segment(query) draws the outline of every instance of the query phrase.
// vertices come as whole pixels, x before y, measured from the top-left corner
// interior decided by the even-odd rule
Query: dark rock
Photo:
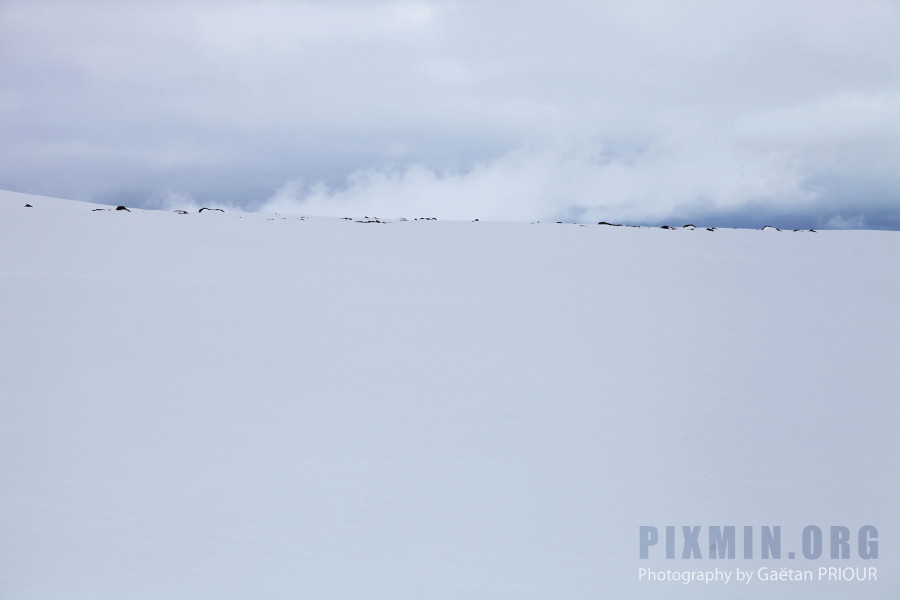
[[[660,229],[664,229],[669,230],[673,229],[673,228],[667,225],[664,225],[660,227],[662,228]]]
[[[27,204],[23,207],[34,207],[31,204]]]
[[[226,212],[222,209],[218,208],[213,208],[203,207],[197,212],[203,212],[204,210],[222,212]]]
[[[717,229],[714,227],[707,227],[706,230],[709,231],[714,231]]]
[[[623,226],[620,224],[616,224],[603,221],[596,223],[599,225],[611,226],[618,227]]]
[[[130,210],[124,206],[120,205],[116,207],[115,210],[120,211],[124,210],[125,211],[130,212]]]
[[[177,214],[189,214],[188,211],[179,209],[174,211]]]

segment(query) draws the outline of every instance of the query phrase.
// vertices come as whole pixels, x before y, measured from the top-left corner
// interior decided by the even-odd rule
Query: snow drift
[[[3,192],[0,200],[0,597],[18,600],[46,598],[343,598],[895,598],[900,587],[893,548],[900,539],[898,391],[900,387],[900,236],[893,231],[778,232],[416,220],[358,223],[364,220],[208,211],[186,214],[107,207]],[[782,526],[782,560],[734,559],[666,560],[662,553],[639,559],[640,526]],[[638,569],[730,569],[876,566],[878,581],[683,585],[638,581]],[[876,560],[820,558],[800,557],[799,532],[809,525],[877,526],[882,555]]]

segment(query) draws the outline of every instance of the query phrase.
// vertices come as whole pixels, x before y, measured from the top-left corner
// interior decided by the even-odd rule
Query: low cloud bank
[[[897,189],[888,173],[874,165],[871,180],[848,175],[839,186],[834,181],[842,171],[858,171],[858,165],[836,165],[832,155],[817,156],[811,148],[754,144],[697,132],[693,138],[610,144],[594,139],[548,147],[518,149],[466,169],[448,169],[425,164],[396,165],[355,171],[340,185],[301,179],[288,182],[263,204],[262,210],[334,216],[435,217],[446,219],[483,219],[516,221],[557,220],[580,222],[614,221],[635,224],[658,224],[680,220],[725,226],[757,227],[767,224],[788,228],[897,228],[898,221]]]

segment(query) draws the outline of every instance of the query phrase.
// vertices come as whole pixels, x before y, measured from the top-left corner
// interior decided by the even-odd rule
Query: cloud
[[[0,4],[0,128],[1,188],[90,199],[152,204],[171,189],[204,203],[218,202],[251,208],[288,205],[302,212],[411,214],[420,211],[447,217],[521,220],[598,217],[651,220],[692,214],[745,215],[750,208],[822,223],[832,216],[864,214],[869,226],[900,226],[900,186],[894,166],[900,162],[900,39],[900,13],[893,2],[822,2],[812,11],[806,2],[633,3],[389,0],[128,3],[94,0],[81,2],[9,0]]]
[[[667,219],[689,207],[702,212],[726,211],[750,201],[798,205],[815,201],[815,195],[805,189],[794,158],[788,155],[743,154],[740,149],[683,141],[635,146],[611,146],[591,139],[575,144],[546,148],[517,150],[464,171],[444,171],[419,165],[398,168],[373,169],[356,172],[341,186],[330,187],[323,183],[304,185],[295,181],[281,189],[266,205],[266,209],[281,212],[298,211],[332,216],[375,214],[388,217],[411,216],[434,216],[453,219],[565,219],[585,221],[608,220],[651,222]]]
[[[839,215],[835,215],[826,222],[826,227],[830,229],[865,229],[865,219],[863,215],[858,215],[846,218]]]

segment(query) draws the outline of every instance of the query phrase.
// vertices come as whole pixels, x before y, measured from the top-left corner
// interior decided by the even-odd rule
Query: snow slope
[[[122,211],[76,202],[1,192],[0,211],[0,599],[267,599],[896,598],[900,592],[900,435],[900,234],[874,231],[776,232],[414,220],[368,223],[290,215]],[[877,526],[881,553],[877,560],[713,560],[692,560],[638,559],[640,525],[782,525],[785,551],[799,551],[799,532],[807,525]],[[832,565],[878,567],[878,581],[680,584],[638,581],[638,569],[810,568]]]

